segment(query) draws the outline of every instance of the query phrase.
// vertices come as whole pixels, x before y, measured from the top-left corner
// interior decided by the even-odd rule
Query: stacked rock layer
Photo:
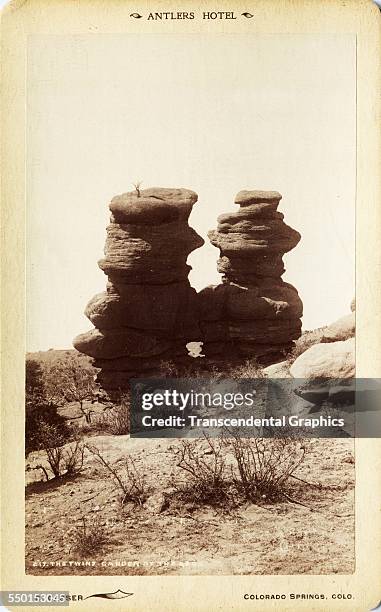
[[[218,216],[218,228],[208,234],[212,244],[220,249],[218,270],[222,275],[222,285],[205,287],[198,295],[200,325],[204,342],[203,352],[207,358],[222,359],[253,357],[263,364],[274,362],[291,349],[294,341],[301,333],[302,303],[295,288],[280,278],[284,272],[283,255],[295,247],[300,239],[300,234],[283,222],[284,215],[276,210],[282,195],[277,192],[253,191],[240,191],[234,202],[240,206],[238,211]]]
[[[198,195],[190,190],[178,189],[152,188],[123,194],[114,198],[110,204],[111,222],[108,227],[104,258],[98,264],[108,277],[107,291],[95,296],[86,307],[85,313],[96,328],[75,338],[74,345],[77,350],[94,358],[94,366],[101,369],[97,380],[106,391],[122,391],[128,388],[129,378],[157,373],[161,362],[169,359],[182,361],[187,359],[186,343],[201,338],[197,321],[196,292],[189,284],[188,275],[191,268],[185,263],[190,252],[203,245],[204,241],[188,224],[188,218]]]

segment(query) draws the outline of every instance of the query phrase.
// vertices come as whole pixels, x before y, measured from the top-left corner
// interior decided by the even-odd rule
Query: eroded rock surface
[[[255,191],[240,191],[234,202],[239,205],[239,210],[218,216],[218,228],[208,233],[211,243],[219,249],[218,271],[222,274],[222,285],[205,287],[199,294],[199,318],[204,342],[203,351],[207,357],[224,359],[254,357],[261,363],[273,363],[293,348],[293,341],[300,336],[303,307],[296,288],[280,279],[284,272],[283,255],[295,247],[300,239],[300,234],[283,222],[283,214],[277,211],[281,195],[277,192]]]
[[[294,378],[303,378],[311,380],[318,379],[339,379],[350,378],[355,375],[355,337],[346,340],[329,343],[320,343],[312,346],[296,359],[289,370]]]
[[[94,358],[94,365],[101,369],[98,379],[103,388],[114,391],[128,389],[128,380],[134,376],[156,374],[161,361],[170,359],[174,361],[187,359],[186,342],[200,340],[201,333],[197,322],[196,291],[189,285],[188,276],[190,268],[186,262],[189,253],[203,245],[204,241],[188,224],[188,217],[198,197],[195,192],[185,189],[150,188],[117,196],[110,202],[111,221],[108,227],[104,255],[98,264],[108,277],[107,290],[91,298],[84,312],[96,328],[75,338],[74,345],[76,349]]]

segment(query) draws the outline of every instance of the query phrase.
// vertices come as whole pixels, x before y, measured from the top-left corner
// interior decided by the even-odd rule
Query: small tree
[[[41,449],[41,436],[44,425],[54,427],[60,434],[65,441],[70,435],[65,419],[58,414],[57,410],[58,404],[50,397],[46,387],[46,383],[43,370],[40,363],[33,359],[27,359],[26,364],[26,381],[25,388],[26,394],[25,417],[25,450],[27,455],[30,451]]]
[[[185,484],[174,483],[181,496],[185,499],[216,506],[227,504],[230,498],[229,483],[227,479],[228,471],[226,457],[225,441],[223,436],[213,439],[204,433],[204,437],[192,440],[182,440],[179,447],[175,447],[172,451],[176,459],[176,465],[184,471],[187,476],[187,480]]]
[[[71,403],[77,403],[82,414],[85,417],[86,423],[90,424],[93,411],[85,406],[85,402],[94,403],[98,398],[98,387],[95,381],[95,371],[90,364],[87,366],[80,360],[74,356],[70,356],[64,360],[61,360],[49,367],[46,373],[46,379],[48,388],[51,395],[55,397],[56,401]]]
[[[134,183],[133,184],[137,193],[137,197],[140,198],[141,194],[140,189],[142,182],[143,181],[136,181],[138,182]]]
[[[39,449],[44,451],[49,468],[53,475],[53,478],[59,478],[64,475],[69,476],[73,476],[77,474],[82,470],[84,459],[84,445],[81,439],[75,440],[65,446],[66,441],[62,433],[56,425],[41,421],[39,431]],[[40,464],[34,466],[35,469],[40,468],[43,472],[47,481],[49,477],[48,471],[44,465]]]
[[[45,388],[42,369],[40,363],[34,359],[26,359],[25,377],[25,381],[26,403],[33,403],[40,402],[46,400]]]

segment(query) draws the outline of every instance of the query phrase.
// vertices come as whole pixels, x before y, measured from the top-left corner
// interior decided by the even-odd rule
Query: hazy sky
[[[355,36],[265,35],[175,35],[91,35],[30,37],[28,57],[27,154],[27,350],[70,347],[74,336],[92,327],[82,313],[91,296],[105,288],[106,277],[96,264],[102,256],[111,197],[132,189],[132,183],[141,179],[142,186],[189,187],[200,195],[189,222],[205,238],[220,213],[235,210],[234,197],[240,189],[265,189],[281,191],[283,198],[278,209],[285,213],[285,222],[301,232],[302,242],[285,258],[286,272],[282,278],[296,286],[304,303],[303,328],[310,329],[330,322],[347,313],[354,289],[355,142]],[[220,280],[215,268],[219,252],[208,243],[190,256],[191,282],[197,289]]]

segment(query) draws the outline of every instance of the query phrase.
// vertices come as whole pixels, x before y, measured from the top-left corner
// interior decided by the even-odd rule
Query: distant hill
[[[74,349],[50,349],[46,351],[27,352],[26,359],[30,360],[34,360],[40,363],[48,363],[52,365],[59,361],[63,361],[69,357],[75,357],[78,361],[84,365],[92,365],[92,359],[88,356],[81,353]]]

